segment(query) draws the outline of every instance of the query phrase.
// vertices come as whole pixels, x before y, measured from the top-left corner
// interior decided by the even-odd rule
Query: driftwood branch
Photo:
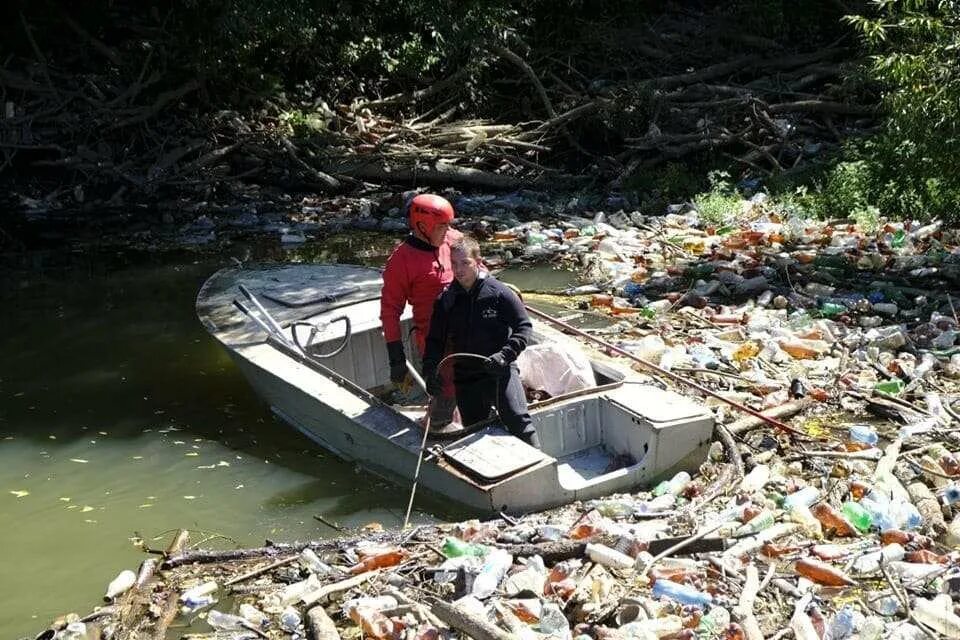
[[[435,598],[429,605],[433,614],[453,629],[457,630],[475,640],[517,640],[517,637],[482,619],[472,616],[457,606]]]

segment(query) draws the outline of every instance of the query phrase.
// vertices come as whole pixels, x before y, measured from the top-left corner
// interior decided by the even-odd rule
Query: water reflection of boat
[[[221,269],[206,281],[197,298],[197,314],[210,333],[222,343],[254,388],[278,416],[327,449],[396,482],[413,479],[422,438],[418,421],[424,406],[391,404],[389,372],[379,319],[380,271],[371,268],[345,265],[284,265]],[[543,449],[532,448],[493,423],[467,428],[459,435],[430,442],[420,475],[420,485],[481,512],[528,512],[635,488],[702,456],[713,432],[713,415],[690,400],[648,384],[629,368],[596,352],[587,352],[597,385],[531,404],[531,414]],[[554,343],[578,350],[583,348],[572,338],[535,319],[533,344]],[[406,328],[410,323],[409,308],[402,321]],[[244,304],[241,284],[250,300]]]

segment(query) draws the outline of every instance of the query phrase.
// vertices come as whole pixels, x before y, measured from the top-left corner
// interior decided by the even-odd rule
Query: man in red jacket
[[[454,279],[450,258],[450,245],[463,235],[449,227],[455,215],[453,207],[445,198],[432,194],[420,194],[413,198],[409,206],[410,235],[397,247],[387,261],[383,276],[380,316],[390,364],[390,380],[399,385],[407,377],[406,360],[400,326],[400,317],[407,303],[413,307],[413,342],[422,358],[434,303],[440,293]],[[452,384],[446,384],[442,395],[434,399],[434,407],[431,413],[432,426],[438,427],[449,421],[455,404]]]

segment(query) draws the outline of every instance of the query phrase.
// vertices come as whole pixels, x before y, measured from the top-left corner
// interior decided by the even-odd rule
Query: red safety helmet
[[[442,197],[434,194],[420,194],[412,199],[409,209],[409,223],[411,228],[421,233],[426,239],[430,237],[436,225],[441,224],[448,224],[453,221],[455,216],[453,207],[449,201]]]

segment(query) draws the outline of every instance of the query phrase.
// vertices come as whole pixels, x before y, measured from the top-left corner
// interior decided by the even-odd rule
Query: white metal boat
[[[198,293],[197,314],[209,332],[222,343],[257,392],[281,418],[330,451],[397,482],[406,483],[413,479],[423,435],[417,420],[424,414],[424,406],[389,404],[389,368],[379,320],[380,270],[351,265],[280,265],[222,269],[209,278]],[[430,442],[420,474],[420,486],[481,512],[523,513],[633,489],[684,467],[694,466],[703,460],[715,424],[711,413],[691,400],[653,385],[626,365],[583,347],[578,341],[535,319],[532,343],[554,342],[587,352],[598,385],[530,404],[530,412],[542,446],[538,451],[493,423],[464,431],[460,436]],[[405,330],[410,326],[410,308],[401,320]]]

